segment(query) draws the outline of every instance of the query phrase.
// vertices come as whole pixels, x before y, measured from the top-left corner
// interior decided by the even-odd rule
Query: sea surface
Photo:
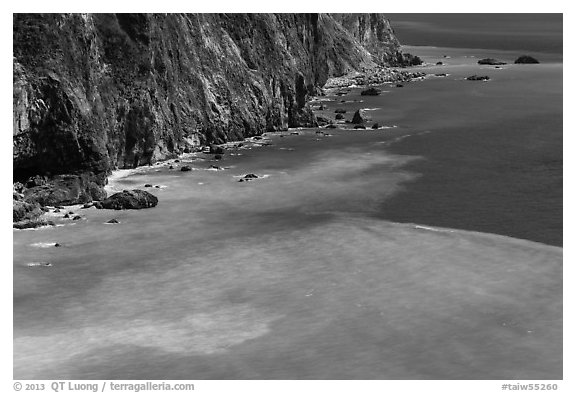
[[[14,379],[562,379],[562,59],[553,54],[536,54],[542,65],[477,66],[479,57],[495,57],[512,62],[518,53],[469,49],[417,47],[408,50],[434,65],[416,68],[429,74],[446,73],[445,77],[432,76],[400,86],[386,85],[380,97],[360,96],[360,89],[351,89],[346,96],[324,96],[324,116],[334,116],[334,109],[345,109],[348,120],[359,107],[381,128],[374,130],[333,129],[327,130],[297,130],[269,135],[232,149],[219,162],[200,152],[148,168],[116,172],[110,180],[109,192],[135,188],[150,190],[161,200],[156,208],[137,211],[109,211],[71,207],[84,218],[71,222],[52,212],[58,228],[14,231]],[[489,82],[465,81],[465,75],[490,75]],[[238,180],[249,172],[261,177],[247,183]],[[192,166],[190,173],[177,170],[183,164]],[[33,266],[29,263],[51,263],[51,267]],[[121,224],[105,224],[115,217]]]

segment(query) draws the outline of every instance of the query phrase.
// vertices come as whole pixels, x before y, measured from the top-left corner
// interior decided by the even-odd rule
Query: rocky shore
[[[374,67],[357,71],[353,71],[341,76],[329,78],[323,88],[330,89],[378,85],[388,83],[406,82],[416,78],[422,78],[427,74],[423,72],[416,72],[387,67]]]
[[[386,68],[406,59],[387,19],[380,14],[13,14],[13,179],[21,195],[14,205],[14,221],[35,217],[38,207],[87,203],[107,198],[104,191],[107,175],[114,169],[148,165],[211,146],[288,128],[318,126],[308,102],[331,77],[364,74],[353,83],[367,85],[388,80],[406,80],[407,75]]]
[[[403,53],[387,19],[381,14],[88,14],[14,14],[13,103],[14,223],[42,222],[42,208],[105,201],[108,174],[115,169],[149,165],[208,147],[216,160],[223,155],[222,144],[292,127],[318,127],[309,101],[325,88],[407,81],[416,74],[388,67],[412,65],[417,58]]]

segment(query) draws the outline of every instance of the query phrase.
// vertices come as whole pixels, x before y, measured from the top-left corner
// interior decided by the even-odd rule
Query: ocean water
[[[523,13],[517,14],[502,13],[498,14],[474,13],[461,14],[455,13],[421,14],[412,13],[408,14],[385,14],[390,20],[396,35],[403,44],[424,46],[431,45],[442,47],[467,48],[488,48],[515,51],[541,52],[562,54],[563,46],[563,15],[559,13]]]
[[[348,119],[356,108],[364,108],[381,130],[329,130],[330,136],[302,130],[265,136],[268,147],[249,142],[215,162],[202,153],[181,158],[194,169],[185,173],[161,165],[115,174],[110,183],[110,191],[134,188],[146,189],[160,197],[158,207],[139,211],[106,211],[73,207],[85,219],[72,222],[56,217],[59,228],[14,231],[14,378],[24,379],[562,379],[562,250],[557,244],[560,218],[547,217],[562,210],[556,196],[555,176],[561,176],[561,151],[557,151],[561,90],[562,65],[553,59],[536,67],[505,66],[502,70],[477,66],[471,55],[485,55],[467,50],[422,48],[422,56],[441,57],[449,64],[438,69],[451,75],[406,84],[404,88],[382,87],[386,92],[377,97],[360,96],[358,89],[343,97],[327,96],[325,115],[333,116],[335,108],[346,108]],[[493,79],[487,83],[461,80],[470,73],[488,73]],[[250,172],[262,177],[249,182],[237,181]],[[442,187],[432,187],[444,170],[447,174]],[[534,170],[531,158],[541,160],[542,170]],[[550,181],[537,192],[529,184]],[[28,267],[36,262],[51,263],[53,267]],[[104,224],[113,217],[121,224]],[[161,188],[143,188],[148,182]]]

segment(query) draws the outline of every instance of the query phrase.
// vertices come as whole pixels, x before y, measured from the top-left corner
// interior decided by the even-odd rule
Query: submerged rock
[[[379,128],[379,124],[378,123],[374,123],[371,128],[373,129],[377,129]]]
[[[363,125],[356,125],[355,124],[354,129],[365,129],[367,128]]]
[[[110,220],[106,222],[109,224],[119,224],[120,222],[116,219],[110,219]]]
[[[117,210],[126,209],[139,209],[155,207],[158,202],[158,198],[146,191],[134,189],[135,190],[124,190],[123,192],[117,193],[105,199],[102,203],[102,207],[105,209],[113,209]]]
[[[524,55],[517,58],[514,63],[517,64],[539,64],[539,61],[533,57],[526,55]]]
[[[375,88],[368,88],[370,89],[363,90],[361,93],[362,96],[376,96],[381,94],[381,91]]]
[[[344,119],[344,115],[340,113],[336,114],[335,118],[336,120],[340,120]]]
[[[342,109],[337,109],[333,112],[338,114],[342,114],[346,113],[346,110]]]
[[[473,81],[481,81],[490,80],[489,76],[480,76],[474,75],[466,78],[466,80]]]
[[[148,188],[149,187],[153,187],[153,185],[151,184],[145,184],[144,187]]]
[[[83,218],[80,216],[76,216],[72,219],[75,220],[79,220]]]
[[[46,262],[34,262],[26,264],[28,265],[26,266],[30,267],[52,267],[53,265],[52,263]]]
[[[184,165],[186,166],[182,166],[180,170],[184,172],[189,171],[191,171],[192,170],[190,166]]]

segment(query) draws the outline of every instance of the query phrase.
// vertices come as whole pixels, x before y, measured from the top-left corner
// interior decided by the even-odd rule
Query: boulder
[[[79,220],[83,218],[80,216],[76,216],[72,219],[75,220]]]
[[[486,58],[484,59],[478,60],[478,64],[483,65],[504,65],[507,63],[491,58]]]
[[[331,124],[332,122],[332,120],[327,118],[323,116],[316,116],[316,120],[319,126],[322,126],[327,124]]]
[[[248,174],[244,176],[244,179],[255,179],[259,177],[260,176],[258,176],[254,174]]]
[[[212,154],[219,154],[221,155],[225,153],[225,151],[223,147],[214,145],[210,145],[209,148],[209,153]]]
[[[117,210],[126,209],[139,209],[155,207],[158,202],[158,198],[146,191],[134,189],[135,190],[124,190],[123,192],[117,193],[107,198],[101,202],[103,209],[113,209]]]
[[[441,61],[439,61],[435,64],[438,65],[443,65],[443,62]]]
[[[517,64],[539,64],[539,61],[536,59],[532,57],[527,55],[524,55],[517,58],[514,63]]]
[[[333,112],[338,114],[342,114],[346,113],[346,110],[342,109],[337,109]]]
[[[374,123],[371,128],[373,129],[377,129],[379,128],[379,124],[378,123]]]
[[[220,160],[222,159],[222,155],[218,154],[217,153],[214,157],[215,160]]]
[[[116,219],[112,219],[106,222],[109,224],[119,224],[120,222]]]
[[[335,118],[336,120],[340,120],[344,119],[344,115],[340,113],[336,114]]]
[[[190,166],[186,165],[185,165],[183,166],[182,166],[180,170],[184,172],[189,171],[191,171],[192,170]]]
[[[370,89],[363,90],[361,93],[362,96],[376,96],[381,94],[381,91],[375,88],[368,88]]]
[[[355,124],[354,129],[365,129],[367,128],[363,125],[356,125]]]
[[[360,109],[358,109],[354,114],[352,121],[353,124],[361,124],[365,123],[366,119],[362,110]]]
[[[149,187],[153,187],[153,185],[151,184],[145,184],[144,187],[148,188]]]
[[[405,86],[402,84],[396,84],[397,89],[398,88],[401,88]]]

